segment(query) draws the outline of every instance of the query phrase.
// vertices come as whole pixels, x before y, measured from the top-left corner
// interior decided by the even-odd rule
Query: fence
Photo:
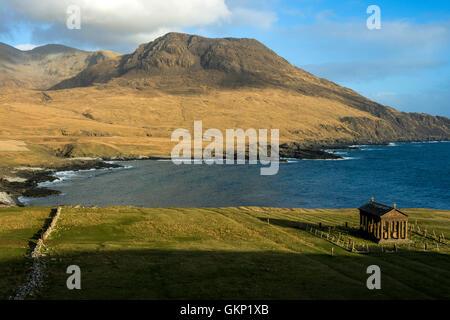
[[[419,237],[424,238],[417,241],[411,241],[407,243],[398,244],[396,243],[379,245],[381,244],[356,243],[352,238],[346,236],[345,231],[347,234],[360,235],[359,227],[351,226],[346,222],[344,226],[322,226],[321,222],[318,225],[305,223],[299,223],[297,226],[298,229],[302,229],[317,237],[324,239],[333,244],[350,252],[362,254],[393,253],[403,252],[432,251],[438,251],[442,249],[448,249],[449,245],[445,240],[444,234],[436,235],[435,231],[430,235],[427,231],[416,224],[410,226],[409,231]],[[322,228],[327,228],[329,232],[324,232]],[[431,240],[431,243],[427,242],[426,240]]]

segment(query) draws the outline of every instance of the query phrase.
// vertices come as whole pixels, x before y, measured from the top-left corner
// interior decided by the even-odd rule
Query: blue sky
[[[109,49],[125,53],[133,51],[139,43],[147,42],[169,31],[179,31],[211,37],[242,37],[255,38],[295,65],[315,74],[355,90],[363,95],[379,102],[407,112],[423,112],[450,117],[450,1],[410,1],[402,0],[380,1],[280,0],[164,0],[127,0],[90,0],[46,0],[36,1],[18,0],[12,1],[0,0],[1,7],[0,16],[0,41],[16,46],[25,44],[38,45],[49,43],[61,43],[88,50]],[[68,30],[65,26],[66,14],[64,5],[75,3],[81,7],[81,30]],[[369,5],[378,5],[381,11],[381,30],[369,30],[365,24],[369,15],[365,12]]]

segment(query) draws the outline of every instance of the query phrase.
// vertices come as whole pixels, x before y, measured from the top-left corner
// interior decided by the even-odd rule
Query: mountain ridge
[[[0,42],[0,86],[5,87],[13,87],[35,89],[39,89],[43,90],[77,74],[86,68],[100,62],[117,57],[120,54],[102,50],[91,52],[78,49],[58,44],[49,44],[37,47],[30,50],[21,50]]]
[[[369,142],[369,135],[375,135],[373,142],[383,142],[395,140],[433,138],[450,139],[450,123],[447,117],[436,117],[424,114],[399,112],[393,108],[384,106],[362,96],[356,92],[325,79],[317,77],[293,65],[257,40],[244,38],[220,38],[214,39],[179,33],[169,33],[148,43],[142,44],[131,54],[123,55],[120,60],[107,61],[86,69],[74,77],[63,81],[50,89],[54,90],[90,86],[96,83],[114,83],[119,86],[128,85],[140,87],[150,86],[173,93],[181,88],[195,90],[202,87],[229,89],[244,88],[281,88],[308,96],[325,98],[339,102],[387,121],[387,125],[379,129],[376,124],[370,121],[345,117],[340,120],[353,130],[365,132],[363,136]],[[371,130],[366,131],[368,125]]]

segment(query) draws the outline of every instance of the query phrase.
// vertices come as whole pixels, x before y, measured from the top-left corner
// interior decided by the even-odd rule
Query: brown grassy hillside
[[[177,128],[192,128],[194,120],[203,120],[203,128],[217,128],[223,130],[227,128],[279,128],[281,142],[298,142],[304,147],[352,143],[375,143],[391,141],[437,140],[450,138],[450,119],[443,117],[404,113],[369,100],[353,91],[308,73],[294,66],[254,39],[212,39],[177,33],[170,33],[154,41],[142,45],[132,54],[114,57],[92,65],[73,77],[61,82],[48,91],[38,91],[19,88],[4,88],[0,92],[0,140],[25,141],[31,149],[40,151],[40,158],[59,156],[73,157],[86,156],[99,156],[104,157],[148,155],[168,155],[174,144],[170,142],[171,132]],[[0,159],[14,159],[14,155],[0,149]],[[66,65],[55,58],[49,59],[56,68]]]

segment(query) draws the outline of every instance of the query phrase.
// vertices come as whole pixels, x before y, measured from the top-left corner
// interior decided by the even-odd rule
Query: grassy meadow
[[[314,209],[287,209],[248,207],[205,209],[111,207],[107,208],[72,208],[64,207],[56,229],[46,241],[46,283],[38,299],[343,299],[450,299],[450,250],[443,247],[438,251],[415,251],[366,255],[352,253],[295,226],[300,223],[317,224],[339,227],[348,222],[351,227],[360,223],[357,209],[328,210]],[[0,270],[6,270],[9,277],[2,279],[2,296],[24,278],[27,242],[39,229],[50,212],[48,208],[0,209],[1,224],[0,237],[2,250],[0,256]],[[450,237],[450,211],[411,209],[406,211],[410,216],[410,220]],[[373,264],[379,265],[382,273],[382,289],[370,291],[366,287],[366,267]],[[67,290],[66,285],[66,267],[74,264],[81,268],[81,290]],[[354,241],[369,242],[356,237]],[[334,256],[329,255],[333,246]]]

